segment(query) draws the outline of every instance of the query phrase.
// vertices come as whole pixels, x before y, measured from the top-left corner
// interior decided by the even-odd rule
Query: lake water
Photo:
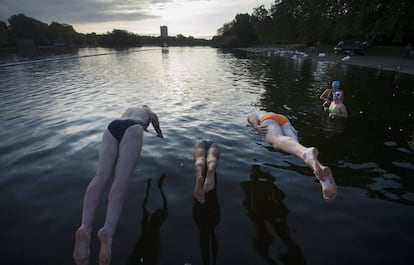
[[[413,152],[406,143],[413,137],[414,93],[414,76],[300,58],[252,56],[243,52],[231,53],[209,48],[143,47],[132,50],[83,49],[66,54],[40,55],[35,58],[25,55],[2,55],[0,63],[0,223],[3,230],[0,234],[0,263],[6,265],[60,265],[73,264],[72,255],[75,231],[80,223],[84,190],[94,173],[103,130],[111,120],[119,117],[126,107],[147,104],[158,114],[165,139],[156,138],[152,128],[145,136],[141,159],[130,181],[128,196],[121,215],[113,244],[113,264],[140,264],[140,254],[153,257],[157,264],[207,264],[215,259],[217,264],[406,264],[414,260],[414,163]],[[301,142],[307,146],[317,146],[320,151],[320,161],[332,168],[338,187],[338,195],[334,202],[328,203],[323,200],[319,184],[302,161],[290,155],[272,150],[246,123],[247,113],[258,109],[285,113],[298,130]],[[210,137],[220,145],[222,152],[217,171],[217,189],[209,195],[206,206],[196,205],[192,194],[194,183],[192,149],[196,139]],[[320,94],[334,78],[341,81],[350,118],[343,122],[331,122],[321,110]],[[91,264],[96,264],[99,247],[95,234],[105,219],[106,194],[96,219],[91,246]],[[156,183],[162,178],[166,204]]]

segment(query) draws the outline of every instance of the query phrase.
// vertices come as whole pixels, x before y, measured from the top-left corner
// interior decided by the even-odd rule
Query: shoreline
[[[349,59],[343,61],[343,59],[347,59],[347,56],[342,54],[327,53],[324,57],[319,57],[319,54],[310,55],[309,57],[315,60],[322,61],[328,61],[336,63],[348,64],[353,65],[364,67],[373,68],[378,70],[387,71],[392,71],[398,73],[403,73],[411,75],[414,75],[414,59],[407,59],[399,57],[391,57],[376,55],[361,55],[349,56]]]
[[[368,48],[368,53],[365,55],[360,55],[348,56],[345,54],[335,54],[331,47],[319,49],[311,48],[299,48],[295,50],[282,47],[263,47],[243,48],[235,49],[238,50],[263,54],[269,56],[287,56],[293,58],[301,57],[319,61],[324,61],[342,64],[348,64],[377,69],[383,71],[392,71],[398,73],[403,73],[411,75],[414,75],[414,58],[409,59],[400,57],[404,47],[389,47],[380,46],[376,47]]]

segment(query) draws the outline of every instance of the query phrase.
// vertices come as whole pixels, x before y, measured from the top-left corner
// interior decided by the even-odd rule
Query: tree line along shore
[[[301,43],[307,47],[317,47],[321,45],[334,46],[338,41],[350,39],[365,41],[371,45],[404,46],[410,43],[414,43],[414,24],[411,17],[414,12],[414,1],[410,0],[391,1],[377,0],[275,0],[269,9],[262,5],[254,9],[252,13],[237,14],[233,20],[224,24],[210,40],[187,37],[180,34],[175,37],[164,38],[149,36],[142,36],[120,29],[115,29],[105,34],[90,33],[86,34],[78,33],[71,25],[54,22],[47,24],[22,14],[12,15],[8,20],[8,24],[0,20],[0,47],[6,47],[15,46],[28,40],[34,45],[41,46],[62,45],[80,47],[91,46],[114,47],[126,47],[146,45],[162,45],[166,43],[170,45],[195,45],[210,46],[222,48],[236,48],[241,47],[285,45],[293,43]]]
[[[162,46],[166,44],[170,46],[178,45],[176,46],[205,46],[210,45],[210,40],[198,39],[190,36],[186,37],[180,34],[174,37],[165,37],[143,36],[120,29],[114,29],[110,32],[103,34],[90,33],[88,34],[78,33],[71,25],[54,22],[47,24],[33,18],[25,16],[24,14],[11,15],[8,21],[8,26],[4,21],[0,21],[0,47],[4,48],[19,47],[49,47],[53,46],[76,47],[109,47],[113,48],[132,47],[138,47],[144,45],[149,45]]]

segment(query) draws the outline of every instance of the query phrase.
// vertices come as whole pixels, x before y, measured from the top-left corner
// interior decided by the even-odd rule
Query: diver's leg
[[[132,174],[140,156],[142,148],[143,136],[143,128],[139,125],[134,125],[127,129],[119,145],[119,153],[114,175],[114,180],[109,191],[107,211],[104,225],[98,232],[98,236],[101,242],[101,247],[99,255],[99,264],[106,265],[110,264],[111,256],[111,251],[112,241],[127,192],[129,176]]]
[[[215,184],[214,176],[215,176],[217,164],[220,156],[220,150],[217,144],[213,143],[209,149],[207,151],[207,169],[206,178],[203,187],[204,192],[208,192],[212,190],[214,188]]]
[[[286,136],[279,136],[277,133],[277,128],[275,129],[273,125],[268,125],[268,132],[265,136],[265,139],[267,142],[272,144],[273,148],[281,150],[288,153],[296,156],[301,159],[312,169],[314,174],[316,178],[320,181],[324,198],[327,200],[331,200],[335,198],[337,190],[335,182],[333,178],[331,168],[321,165],[318,159],[318,152],[317,148],[313,147],[306,147],[302,145],[294,139],[290,137]]]
[[[193,149],[193,154],[195,170],[195,175],[196,181],[194,189],[194,195],[197,200],[201,203],[204,203],[205,199],[205,195],[203,190],[204,178],[203,173],[204,175],[206,164],[206,152],[204,144],[200,139],[199,141],[197,141]]]
[[[85,192],[83,205],[81,225],[76,232],[75,237],[75,245],[73,255],[75,261],[77,265],[84,265],[89,263],[89,252],[90,236],[92,229],[92,224],[104,190],[113,172],[118,150],[118,141],[112,136],[108,130],[106,130],[103,135],[102,145],[101,145],[96,173],[89,184]]]

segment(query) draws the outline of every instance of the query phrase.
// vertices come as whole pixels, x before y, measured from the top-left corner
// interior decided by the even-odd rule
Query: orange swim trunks
[[[271,112],[266,114],[260,119],[260,124],[263,124],[264,121],[270,119],[275,121],[281,126],[282,126],[286,123],[289,122],[289,119],[285,116],[281,114],[278,114]]]

